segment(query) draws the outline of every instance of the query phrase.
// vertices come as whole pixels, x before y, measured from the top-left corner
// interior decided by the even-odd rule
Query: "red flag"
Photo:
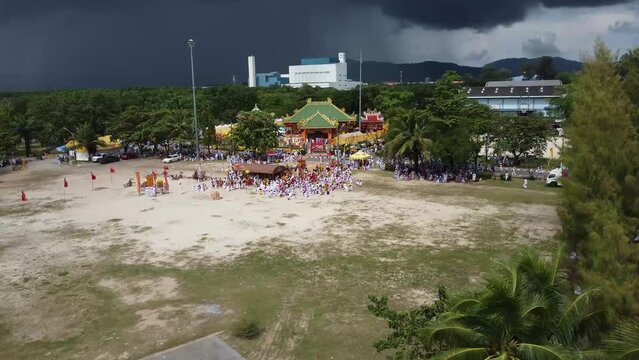
[[[96,176],[91,172],[91,179],[92,181],[96,180]]]
[[[23,190],[21,193],[21,201],[26,202],[28,200],[25,192]]]
[[[67,188],[68,187],[68,183],[65,177],[64,180],[64,188]]]
[[[109,169],[109,171],[111,174],[116,172],[114,168],[110,166]]]

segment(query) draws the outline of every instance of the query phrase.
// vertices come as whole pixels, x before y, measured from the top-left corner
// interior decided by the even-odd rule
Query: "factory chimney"
[[[248,84],[250,88],[256,87],[256,71],[255,60],[255,56],[252,55],[248,57]]]

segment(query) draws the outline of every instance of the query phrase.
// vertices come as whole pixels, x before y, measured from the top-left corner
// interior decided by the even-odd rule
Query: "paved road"
[[[145,357],[139,360],[244,360],[239,354],[214,334],[173,348]]]

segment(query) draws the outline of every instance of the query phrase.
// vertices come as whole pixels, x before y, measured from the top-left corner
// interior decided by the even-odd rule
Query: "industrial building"
[[[532,80],[530,81],[492,81],[488,82],[482,87],[471,87],[465,88],[466,95],[470,99],[474,99],[480,103],[488,106],[492,109],[501,113],[512,113],[525,114],[538,113],[549,117],[552,106],[550,101],[561,96],[557,91],[562,84],[560,80]]]
[[[337,59],[327,57],[311,58],[303,58],[299,65],[290,65],[288,74],[281,74],[277,72],[263,73],[256,73],[256,61],[254,56],[248,56],[248,73],[249,77],[248,81],[249,87],[264,87],[285,85],[296,88],[306,85],[323,88],[333,88],[341,90],[347,90],[355,88],[359,85],[359,81],[348,80],[346,56],[345,52],[340,52]]]
[[[345,52],[339,52],[337,61],[330,58],[303,58],[300,65],[293,65],[289,66],[289,86],[297,88],[307,85],[315,87],[328,88],[333,88],[341,90],[347,90],[352,89],[358,86],[359,82],[348,79],[346,57]]]
[[[257,73],[256,77],[256,81],[257,87],[264,87],[279,86],[288,84],[288,78],[285,74],[281,74],[278,72],[272,72],[268,73]]]

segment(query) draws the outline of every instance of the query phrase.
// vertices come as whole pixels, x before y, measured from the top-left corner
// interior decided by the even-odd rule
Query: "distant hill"
[[[442,77],[445,72],[449,70],[455,71],[461,75],[466,74],[470,74],[477,77],[480,74],[482,67],[475,67],[459,65],[454,63],[448,63],[433,61],[427,61],[419,63],[405,64],[398,64],[386,62],[368,61],[364,61],[363,66],[363,81],[368,83],[389,82],[399,82],[400,78],[400,71],[402,71],[402,78],[404,82],[424,82],[426,78],[434,81]],[[514,75],[520,75],[521,64],[533,63],[537,63],[540,58],[507,58],[484,65],[499,68],[506,68],[512,71]],[[569,60],[559,57],[553,57],[553,63],[557,72],[565,71],[570,72],[579,71],[582,67],[582,63],[577,61]],[[359,79],[359,61],[348,59],[348,70],[349,78],[356,81]]]
[[[424,82],[427,77],[433,81],[439,79],[446,71],[453,70],[460,74],[468,73],[475,76],[479,75],[481,68],[477,67],[463,66],[453,63],[446,63],[434,61],[427,61],[419,63],[407,64],[397,64],[385,62],[369,61],[365,61],[362,66],[363,76],[363,81],[368,83],[383,82],[400,82],[400,70],[402,73],[402,78],[403,82]],[[359,61],[348,60],[348,70],[349,78],[355,80],[359,80]]]
[[[534,63],[538,63],[541,57],[537,58],[511,58],[503,59],[484,65],[499,68],[505,68],[510,70],[515,75],[521,75],[521,66],[525,64]],[[570,60],[559,57],[553,57],[553,66],[557,72],[573,72],[580,71],[582,67],[582,63],[578,61]]]

